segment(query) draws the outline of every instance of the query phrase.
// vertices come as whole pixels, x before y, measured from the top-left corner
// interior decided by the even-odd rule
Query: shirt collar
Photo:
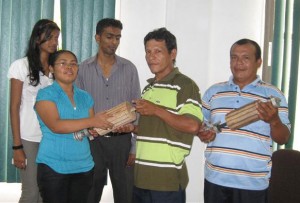
[[[96,55],[92,57],[89,60],[88,58],[87,64],[90,65],[91,65],[96,68],[97,74],[99,70],[100,71],[102,71],[98,69],[98,66],[100,66],[97,61],[97,55],[99,54],[96,54]],[[115,63],[113,64],[111,74],[119,67],[119,64],[121,64],[120,58],[119,56],[115,54]]]
[[[176,75],[180,73],[179,69],[176,67],[169,73],[169,74],[159,81],[160,82],[164,82],[172,80],[175,76]],[[151,78],[146,81],[150,84],[153,84],[155,81],[155,77],[153,78]]]
[[[261,77],[258,75],[257,75],[255,80],[245,86],[245,87],[248,86],[257,86],[257,85],[262,83]],[[236,85],[233,80],[233,76],[230,76],[228,83],[230,85]]]
[[[97,54],[92,57],[88,59],[87,64],[92,64],[93,63],[97,64],[97,55],[99,54]],[[119,56],[115,54],[115,58],[116,62],[114,63],[118,64],[120,60],[120,57]]]
[[[60,91],[64,92],[60,85],[58,84],[60,83],[56,83],[58,82],[54,80],[53,85],[54,87]],[[71,84],[73,85],[73,90],[75,95],[75,92],[79,91],[78,90],[77,85],[76,87],[75,83]]]

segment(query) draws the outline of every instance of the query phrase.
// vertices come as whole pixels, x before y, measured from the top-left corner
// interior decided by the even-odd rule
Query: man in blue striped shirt
[[[203,142],[208,143],[206,151],[204,198],[206,203],[225,202],[238,203],[253,202],[258,203],[267,201],[267,191],[270,177],[272,149],[273,140],[279,144],[284,144],[288,141],[290,132],[290,123],[288,117],[288,106],[285,98],[282,92],[272,85],[261,80],[257,72],[262,63],[261,54],[261,49],[257,43],[248,39],[241,39],[233,44],[230,51],[230,66],[232,75],[228,81],[215,84],[206,91],[202,99],[203,113],[206,121],[212,123],[224,123],[226,114],[231,111],[251,102],[256,101],[256,108],[260,120],[235,130],[224,127],[221,132],[217,133],[207,130],[206,131],[200,130],[198,135]],[[281,99],[279,107],[274,107],[268,99],[272,96],[277,97]]]

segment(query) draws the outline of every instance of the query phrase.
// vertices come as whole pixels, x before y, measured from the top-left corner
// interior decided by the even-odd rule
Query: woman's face
[[[56,51],[57,51],[58,44],[58,40],[60,33],[60,31],[58,30],[53,30],[50,35],[48,39],[44,42],[39,45],[40,51],[41,53],[45,53],[50,54],[55,52]],[[45,38],[45,34],[44,32],[41,36],[41,37],[40,41]]]
[[[75,80],[77,76],[78,70],[78,64],[76,59],[71,53],[65,52],[59,55],[54,63],[54,65],[52,66],[50,66],[50,70],[54,75],[55,79],[58,83],[65,84],[72,84]]]

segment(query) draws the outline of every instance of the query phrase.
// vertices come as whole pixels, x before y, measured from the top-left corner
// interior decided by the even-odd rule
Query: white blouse
[[[34,86],[30,85],[28,61],[27,57],[16,60],[12,63],[8,71],[7,77],[10,79],[13,78],[21,81],[23,84],[21,100],[20,111],[20,129],[21,139],[34,142],[40,142],[42,135],[40,128],[34,108],[35,103],[38,90],[43,88],[53,83],[53,79],[44,75],[40,71],[40,84]]]

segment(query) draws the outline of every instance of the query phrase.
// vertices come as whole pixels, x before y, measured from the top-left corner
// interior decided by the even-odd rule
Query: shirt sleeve
[[[273,93],[272,97],[273,96],[277,96],[276,97],[280,98],[280,101],[281,100],[279,105],[278,110],[279,117],[282,123],[286,125],[291,132],[291,125],[290,121],[288,117],[289,114],[288,109],[288,104],[286,99],[283,93],[281,92],[277,93],[279,94]]]
[[[136,68],[132,63],[133,69],[132,73],[132,77],[131,94],[132,94],[131,97],[133,99],[140,99],[141,97],[141,91],[139,78],[138,73]]]
[[[36,102],[43,101],[50,101],[55,103],[55,98],[51,91],[49,91],[49,88],[43,88],[45,89],[40,89],[38,92],[36,99]]]
[[[132,65],[132,73],[131,90],[131,99],[137,99],[141,98],[141,90],[140,85],[139,78],[138,74],[137,69],[134,64],[130,64]],[[136,135],[133,133],[132,132],[131,143],[130,154],[136,154]],[[139,123],[138,122],[138,117],[134,123],[135,124]]]
[[[86,92],[87,96],[87,104],[89,108],[90,109],[94,107],[94,101],[92,97],[89,93]]]
[[[204,94],[202,98],[202,110],[204,118],[204,119],[206,122],[210,122],[211,118],[211,108],[210,103],[211,95],[209,94],[209,90],[207,90]]]
[[[24,59],[21,59],[14,61],[11,65],[8,71],[7,77],[11,79],[12,78],[17,79],[23,82],[24,82],[29,73],[28,68],[28,61]]]
[[[82,78],[82,74],[84,73],[82,73],[84,66],[83,62],[82,64],[80,64],[77,77],[75,81],[76,86],[81,89],[84,89],[84,84]]]
[[[178,95],[178,101],[177,108],[180,108],[179,113],[181,115],[190,115],[197,118],[198,120],[202,121],[203,119],[202,109],[201,104],[201,100],[200,91],[197,85],[192,81],[190,81],[183,86]]]

